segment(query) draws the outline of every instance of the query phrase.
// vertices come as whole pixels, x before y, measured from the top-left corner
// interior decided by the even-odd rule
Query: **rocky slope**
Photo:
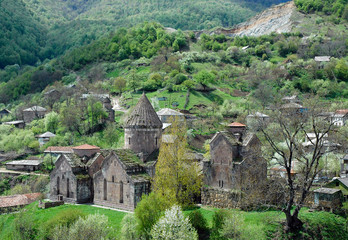
[[[288,2],[274,6],[266,10],[252,18],[249,21],[239,24],[232,28],[217,28],[213,30],[209,31],[197,31],[196,34],[198,36],[203,33],[210,34],[224,34],[228,36],[259,36],[272,33],[273,32],[281,33],[286,32],[290,32],[295,23],[294,18],[295,13],[298,18],[298,14],[299,14],[293,1]]]

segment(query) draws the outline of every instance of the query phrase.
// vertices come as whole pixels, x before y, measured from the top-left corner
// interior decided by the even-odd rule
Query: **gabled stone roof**
[[[81,150],[100,150],[100,149],[99,147],[87,144],[84,144],[79,146],[73,147],[72,148],[72,149]]]
[[[126,122],[125,127],[132,128],[162,128],[162,123],[159,118],[151,104],[145,94],[144,92],[137,104],[130,115],[129,116]]]

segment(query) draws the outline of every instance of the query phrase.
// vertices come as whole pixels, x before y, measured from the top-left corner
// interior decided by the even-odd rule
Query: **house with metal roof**
[[[14,160],[16,161],[11,161],[6,163],[6,169],[10,170],[21,171],[35,171],[40,170],[41,167],[43,162],[42,160]]]
[[[25,122],[22,120],[18,120],[16,121],[5,122],[2,124],[13,126],[17,128],[22,129],[25,127]]]
[[[163,123],[169,123],[175,119],[176,118],[177,118],[181,121],[184,121],[185,119],[185,115],[175,110],[168,108],[164,108],[157,112],[157,114],[158,116],[162,122]]]
[[[332,211],[341,207],[343,198],[342,191],[339,189],[329,188],[323,187],[313,191],[314,193],[314,206],[317,208],[324,209],[322,210]]]
[[[46,132],[44,133],[36,136],[37,140],[38,139],[40,147],[41,147],[45,144],[50,141],[50,139],[56,136],[56,135],[50,132]]]

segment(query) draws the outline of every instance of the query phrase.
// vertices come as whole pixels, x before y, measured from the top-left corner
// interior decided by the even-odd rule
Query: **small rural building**
[[[1,111],[0,109],[0,119],[3,117],[10,115],[12,113],[10,111],[6,109],[2,109]]]
[[[255,134],[247,132],[245,124],[237,123],[231,123],[229,127],[228,131],[220,132],[216,133],[210,142],[210,151],[211,159],[203,162],[204,185],[208,186],[202,192],[202,203],[208,205],[219,207],[233,207],[232,199],[227,192],[231,191],[250,193],[259,189],[266,180],[267,176],[267,161],[262,157],[261,150],[261,143]],[[215,198],[219,196],[222,198]]]
[[[255,128],[253,129],[258,130],[262,127],[263,127],[269,123],[270,119],[271,118],[267,115],[259,112],[257,112],[253,114],[249,114],[246,118],[247,124],[249,127]]]
[[[294,102],[289,102],[291,103],[288,103],[281,105],[280,110],[281,112],[289,114],[301,114],[305,112],[307,110],[303,106],[299,104]]]
[[[315,55],[314,60],[317,64],[318,68],[320,69],[324,68],[325,64],[329,62],[330,62],[331,57],[329,56],[316,56]]]
[[[30,203],[34,202],[42,197],[42,194],[40,193],[30,193],[28,194],[15,195],[7,196],[0,196],[0,213],[4,213],[15,210],[18,208],[20,208],[30,204]]]
[[[315,207],[323,209],[328,211],[332,211],[341,207],[343,198],[342,191],[339,189],[327,188],[323,187],[316,190],[314,190],[314,203]]]
[[[344,126],[346,123],[348,119],[348,109],[340,109],[342,110],[338,110],[332,115],[331,119],[332,123],[336,126]]]
[[[60,90],[59,92],[57,89],[52,89],[44,93],[44,96],[49,99],[51,99],[58,100],[61,96]]]
[[[291,96],[286,96],[282,98],[282,102],[285,104],[286,103],[294,103],[301,104],[301,100],[299,99],[297,95],[293,95]]]
[[[344,200],[347,201],[348,199],[348,178],[336,178],[334,179],[324,186],[324,187],[328,188],[332,188],[341,190],[344,197]]]
[[[26,124],[27,124],[36,119],[44,118],[47,112],[47,109],[39,106],[33,106],[29,108],[23,110],[23,119]]]
[[[43,162],[42,160],[15,160],[17,161],[13,161],[6,163],[6,169],[10,170],[21,171],[35,171],[40,170],[41,167]]]
[[[72,147],[66,146],[51,146],[47,148],[44,152],[45,154],[49,154],[54,157],[57,157],[61,155],[62,154],[68,154],[73,153],[73,151]]]
[[[54,201],[57,200],[62,200],[66,202],[80,203],[93,202],[93,175],[99,170],[104,159],[99,147],[86,144],[72,148],[73,153],[61,154],[57,161],[55,163],[55,168],[50,175],[50,199]]]
[[[45,132],[44,134],[38,135],[35,137],[38,139],[40,147],[41,147],[45,144],[50,141],[50,139],[56,136],[56,135],[50,132]]]
[[[94,174],[94,203],[100,205],[129,210],[134,210],[137,204],[141,199],[142,195],[150,193],[150,176],[146,171],[148,163],[144,165],[133,151],[128,149],[119,149],[111,152],[105,159],[100,170]]]
[[[175,110],[168,108],[164,108],[157,112],[157,114],[158,116],[162,122],[163,123],[169,123],[175,119],[176,118],[177,118],[181,121],[184,121],[185,119],[185,115]]]
[[[25,122],[22,120],[19,120],[15,121],[5,122],[2,124],[9,125],[10,125],[20,129],[24,129],[25,127]]]

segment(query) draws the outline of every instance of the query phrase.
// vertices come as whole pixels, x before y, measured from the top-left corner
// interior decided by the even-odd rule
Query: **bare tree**
[[[272,155],[277,155],[276,159],[286,172],[286,183],[283,188],[286,199],[285,203],[279,207],[286,214],[286,222],[285,231],[292,232],[299,230],[303,224],[298,217],[300,210],[303,206],[312,186],[313,181],[316,176],[321,170],[319,163],[321,159],[326,153],[337,150],[344,143],[338,144],[337,137],[339,133],[335,127],[333,122],[322,118],[320,113],[325,111],[325,108],[317,97],[305,103],[306,109],[285,109],[274,111],[272,115],[272,123],[266,128],[262,128],[261,130],[272,151]],[[299,176],[294,177],[293,173],[295,166]],[[307,144],[303,141],[307,137]]]

